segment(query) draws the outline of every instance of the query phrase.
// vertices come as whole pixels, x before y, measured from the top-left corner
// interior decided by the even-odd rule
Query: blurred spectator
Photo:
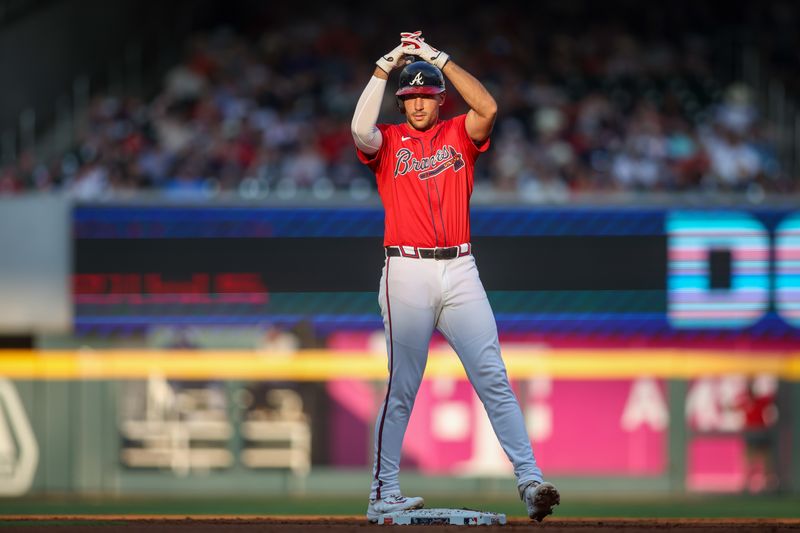
[[[501,8],[482,7],[479,18],[495,25],[465,23],[475,29],[469,41],[435,24],[425,30],[437,43],[475,71],[497,96],[500,111],[490,152],[477,163],[476,175],[481,187],[513,193],[534,201],[565,202],[573,192],[621,191],[749,190],[753,186],[784,192],[799,191],[798,180],[785,180],[778,164],[772,128],[758,115],[753,90],[735,80],[725,87],[712,75],[716,41],[697,32],[668,6],[661,7],[672,23],[668,40],[610,17],[583,20],[580,32],[550,4],[532,24],[505,15]],[[350,115],[362,88],[357,82],[363,63],[385,47],[388,31],[353,31],[353,21],[334,11],[324,20],[275,18],[259,35],[244,35],[228,27],[193,36],[187,43],[184,60],[167,71],[160,93],[148,101],[100,94],[91,101],[87,122],[75,147],[51,162],[36,161],[28,152],[0,170],[0,194],[15,194],[28,190],[61,190],[81,200],[105,199],[150,189],[173,199],[209,198],[226,192],[257,200],[274,191],[285,198],[306,190],[324,199],[337,189],[363,195],[364,169],[356,163],[349,128]],[[383,113],[396,113],[394,100],[387,90]],[[780,50],[780,43],[767,39],[764,50]],[[445,105],[464,106],[453,92]],[[533,34],[535,43],[518,37]]]
[[[709,156],[713,185],[721,189],[741,191],[756,180],[762,170],[762,164],[759,155],[753,147],[748,144],[742,135],[731,129],[721,127],[706,137],[705,146]]]
[[[708,170],[708,158],[696,134],[686,120],[680,117],[676,117],[665,124],[666,134],[666,160],[668,168],[668,172],[672,179],[671,187],[677,190],[686,190],[698,187]]]
[[[727,88],[725,92],[725,97],[717,109],[717,119],[722,127],[741,136],[747,136],[757,119],[757,112],[753,104],[751,91],[748,87],[741,83],[734,83]]]
[[[744,418],[744,437],[746,449],[745,480],[746,491],[753,492],[775,491],[778,487],[778,480],[776,460],[776,437],[772,429],[778,419],[778,413],[775,401],[778,383],[774,376],[766,375],[760,375],[749,380],[747,386],[738,400],[738,407],[741,411]]]

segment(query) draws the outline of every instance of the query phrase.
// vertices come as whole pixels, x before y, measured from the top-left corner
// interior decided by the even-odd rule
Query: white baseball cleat
[[[389,513],[422,508],[424,505],[424,501],[422,497],[406,497],[399,494],[391,494],[380,499],[374,500],[370,500],[366,514],[369,522],[377,522],[380,516]]]
[[[547,516],[553,513],[553,507],[560,504],[560,494],[554,485],[548,482],[538,482],[534,481],[524,487],[521,491],[523,499],[526,503],[529,517],[534,520],[540,522]]]

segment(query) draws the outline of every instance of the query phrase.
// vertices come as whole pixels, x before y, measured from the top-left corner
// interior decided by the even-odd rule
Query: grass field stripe
[[[279,514],[264,515],[192,514],[138,515],[133,513],[128,515],[112,514],[80,515],[11,515],[0,518],[0,528],[22,528],[51,527],[56,531],[61,527],[83,527],[82,531],[115,531],[114,527],[122,526],[146,530],[151,528],[163,531],[165,527],[177,528],[181,531],[192,531],[193,527],[208,531],[230,531],[233,527],[238,531],[274,531],[286,526],[297,532],[301,526],[304,531],[316,531],[329,530],[330,526],[348,526],[351,531],[365,528],[363,515],[350,515],[342,514],[321,516],[310,514],[285,515]],[[685,516],[672,516],[675,512],[670,510],[667,517],[646,517],[610,516],[603,514],[594,517],[574,516],[547,518],[546,528],[555,531],[579,528],[586,531],[624,531],[630,528],[635,531],[651,530],[666,531],[678,530],[705,531],[784,531],[784,527],[794,530],[800,523],[800,519],[789,517],[741,517],[736,515],[735,504],[728,504],[733,510],[711,518],[705,514]],[[531,522],[527,517],[509,516],[508,523],[510,531],[531,530]],[[665,504],[652,508],[664,515]],[[610,504],[613,509],[623,509],[623,503]],[[752,503],[742,503],[752,508]],[[441,526],[431,526],[438,530]]]
[[[140,379],[155,375],[176,379],[244,379],[318,381],[359,378],[369,380],[386,380],[386,354],[382,352],[307,350],[294,354],[241,351],[155,351],[133,350],[59,351],[0,350],[0,376],[12,379],[53,380],[86,379]],[[606,350],[530,350],[509,349],[502,352],[511,379],[525,379],[544,376],[563,379],[618,379],[645,376],[682,379],[711,375],[771,373],[788,380],[800,381],[800,352],[748,352],[737,354],[728,351],[664,349]],[[452,351],[431,351],[425,374],[426,378],[467,378],[459,360]]]

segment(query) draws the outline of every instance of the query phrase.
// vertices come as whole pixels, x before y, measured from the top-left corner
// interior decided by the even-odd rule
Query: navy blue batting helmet
[[[445,91],[445,84],[443,75],[440,69],[435,66],[424,61],[415,61],[404,67],[399,76],[399,87],[395,96],[400,96],[412,94],[439,94]]]

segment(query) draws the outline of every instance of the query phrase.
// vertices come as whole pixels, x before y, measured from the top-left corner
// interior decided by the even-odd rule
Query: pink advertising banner
[[[512,383],[520,402],[538,463],[548,476],[611,476],[654,477],[667,475],[669,460],[669,404],[665,381],[648,377],[616,380],[581,380],[543,378]],[[691,380],[684,403],[685,423],[689,437],[686,447],[686,488],[690,490],[721,492],[745,490],[764,477],[747,460],[744,432],[752,428],[752,412],[741,403],[748,390],[759,398],[757,405],[764,405],[764,426],[769,427],[777,415],[768,409],[775,409],[765,399],[773,398],[778,384],[774,376],[761,376],[751,383],[743,376],[718,376]],[[482,405],[466,379],[426,379],[421,385],[404,442],[403,467],[416,468],[425,473],[448,475],[511,475],[511,466],[498,443]],[[384,398],[385,384],[354,380],[338,380],[326,384],[331,402],[330,459],[333,466],[365,467],[372,464],[372,431],[377,411]],[[368,339],[357,335],[343,336],[330,347],[344,349],[370,349],[378,354],[382,338]]]
[[[514,382],[515,391],[520,399],[537,460],[548,475],[611,475],[654,476],[664,474],[666,466],[668,413],[663,384],[654,380],[578,381],[540,379],[524,383]],[[467,380],[424,380],[419,392],[404,443],[404,464],[432,474],[495,475],[511,472],[511,466],[497,441],[483,407]],[[328,383],[328,391],[335,404],[331,430],[335,432],[332,458],[335,464],[346,466],[369,464],[371,429],[377,409],[383,398],[383,390],[369,383],[354,381]],[[368,444],[353,446],[354,441]]]

